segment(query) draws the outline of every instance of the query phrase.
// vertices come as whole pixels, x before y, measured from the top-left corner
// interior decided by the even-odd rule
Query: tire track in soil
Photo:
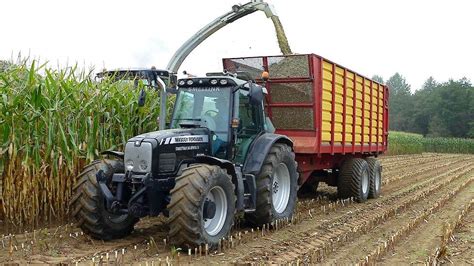
[[[469,158],[463,158],[460,160],[457,158],[453,158],[446,160],[441,164],[437,161],[432,162],[415,171],[407,170],[389,174],[383,173],[383,177],[382,181],[383,185],[382,190],[382,194],[388,194],[402,186],[406,186],[416,182],[424,178],[430,174],[436,174],[448,170],[451,165],[457,165],[469,160]],[[297,207],[297,211],[306,211],[313,208],[321,208],[321,207],[337,200],[337,189],[334,187],[330,187],[323,184],[315,195],[304,195],[298,202]]]
[[[427,256],[435,247],[439,241],[439,236],[443,224],[446,220],[450,220],[458,215],[460,209],[464,209],[465,204],[469,203],[474,192],[474,187],[471,182],[474,177],[474,171],[471,172],[460,178],[452,182],[452,184],[432,193],[423,201],[415,203],[388,221],[374,228],[369,232],[350,242],[344,243],[336,252],[325,258],[324,263],[333,264],[353,264],[365,261],[366,257],[371,257],[371,262],[375,262],[375,257],[380,258],[382,254],[388,247],[394,250],[385,256],[388,260],[382,261],[390,265],[395,264],[423,263]],[[408,237],[398,243],[391,242],[391,236],[400,234],[405,228],[410,228],[414,229]],[[433,209],[429,207],[435,206],[448,195],[450,200],[444,203],[443,209]],[[411,225],[417,220],[423,219],[427,222],[418,224],[418,227]],[[450,194],[457,190],[459,194]],[[404,258],[409,256],[409,260]]]
[[[405,185],[407,181],[410,182],[412,181],[406,179],[409,177],[414,177],[412,178],[417,179],[419,175],[426,173],[428,171],[435,170],[442,171],[448,167],[448,168],[452,165],[471,160],[471,158],[467,157],[461,158],[463,157],[450,157],[439,161],[435,161],[425,165],[421,167],[416,167],[416,170],[407,169],[404,171],[398,171],[390,173],[387,177],[382,180],[382,185],[386,185],[390,183],[395,183],[393,182],[401,180],[405,181],[396,183]]]
[[[344,241],[349,241],[375,225],[380,224],[384,222],[393,215],[400,211],[410,204],[422,199],[434,191],[445,186],[468,171],[468,170],[463,170],[453,177],[443,181],[432,183],[431,179],[420,183],[409,189],[391,196],[384,200],[378,204],[370,204],[363,206],[355,213],[350,213],[339,218],[314,226],[310,226],[305,233],[293,237],[299,241],[291,241],[285,243],[286,247],[276,252],[272,252],[267,261],[279,263],[293,262],[299,259],[303,261],[314,255],[319,258],[326,256],[332,252],[336,245]],[[441,174],[435,178],[441,178],[447,174]],[[243,259],[248,262],[248,257]],[[469,171],[472,169],[472,163],[469,169]]]
[[[334,205],[339,203],[337,197],[337,189],[334,187],[330,187],[322,183],[322,190],[320,186],[316,195],[304,195],[302,199],[299,199],[295,213],[309,212],[307,211],[312,209],[314,214],[314,209],[327,212],[336,209]],[[395,189],[390,189],[389,182],[392,186],[395,181],[400,181],[400,179],[405,178],[413,177],[413,178],[403,183],[404,186],[414,183],[423,178],[428,174],[433,174],[446,171],[451,164],[460,164],[468,159],[466,158],[461,161],[458,159],[451,158],[451,160],[439,165],[438,162],[433,162],[415,172],[410,170],[407,174],[401,175],[396,178],[392,178],[398,174],[393,172],[392,175],[387,178],[384,173],[384,177],[388,180],[384,184],[383,193],[389,193]],[[417,176],[419,173],[425,173],[421,176]],[[310,215],[306,215],[308,219]]]
[[[120,256],[123,248],[127,257],[140,258],[131,251],[138,251],[133,247],[149,247],[152,238],[161,244],[162,239],[166,238],[168,229],[164,222],[164,218],[160,218],[146,219],[138,223],[135,231],[129,236],[124,238],[111,241],[103,241],[92,239],[88,236],[82,233],[79,228],[68,226],[55,228],[54,230],[50,229],[37,230],[33,233],[5,236],[2,239],[0,249],[0,264],[9,263],[15,263],[24,264],[29,263],[52,264],[63,263],[72,264],[79,262],[91,261],[94,256],[97,263],[100,259],[101,254],[110,253],[110,258],[115,257],[115,251],[118,251],[118,259],[123,261],[124,256]],[[150,256],[157,252],[153,249],[148,255]],[[161,252],[166,249],[160,249]]]
[[[466,215],[461,219],[458,225],[455,229],[452,236],[451,235],[450,240],[447,244],[447,256],[437,260],[439,264],[467,265],[474,265],[474,204],[473,204]]]
[[[399,161],[391,162],[387,162],[383,160],[380,160],[383,165],[384,165],[385,171],[390,171],[399,169],[400,167],[404,167],[404,168],[412,166],[419,164],[432,162],[455,157],[459,157],[459,155],[453,155],[447,156],[437,155],[437,156],[415,157],[408,160]]]
[[[429,153],[425,153],[421,154],[402,155],[392,156],[387,156],[383,155],[377,158],[388,167],[391,167],[392,165],[401,164],[399,163],[405,164],[410,162],[411,160],[416,159],[420,160],[423,159],[435,158],[438,157],[443,156],[443,154]]]

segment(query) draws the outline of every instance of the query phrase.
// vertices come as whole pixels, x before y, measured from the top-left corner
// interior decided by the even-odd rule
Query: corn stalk
[[[85,164],[99,157],[100,151],[111,149],[122,149],[127,139],[139,133],[157,129],[156,117],[159,113],[159,104],[156,93],[149,92],[146,106],[138,109],[137,100],[137,90],[125,82],[104,81],[100,83],[95,82],[91,73],[74,67],[57,70],[52,69],[35,61],[29,62],[24,60],[8,66],[0,72],[0,90],[1,94],[0,105],[0,170],[2,186],[0,215],[15,225],[34,225],[40,222],[66,218],[68,203],[76,177]]]

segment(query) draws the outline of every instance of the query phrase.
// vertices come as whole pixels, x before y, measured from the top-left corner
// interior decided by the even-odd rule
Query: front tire
[[[202,164],[195,164],[184,170],[182,175],[176,178],[176,185],[171,191],[171,201],[168,207],[170,216],[168,220],[170,241],[175,246],[186,248],[192,248],[204,244],[208,244],[211,249],[216,248],[220,240],[228,235],[233,225],[235,212],[235,204],[236,200],[234,184],[232,183],[231,176],[223,169],[217,166]]]
[[[73,189],[73,197],[71,201],[71,206],[72,214],[76,221],[78,226],[87,234],[97,239],[106,240],[121,238],[127,236],[133,231],[134,225],[138,222],[138,218],[126,214],[122,215],[113,214],[106,210],[105,200],[100,190],[96,175],[101,169],[110,181],[114,172],[124,173],[124,166],[122,161],[112,160],[97,160],[86,166],[78,178],[78,182]]]
[[[359,158],[350,158],[345,161],[342,166],[338,177],[337,184],[338,196],[341,198],[348,198],[352,197],[355,201],[360,202],[364,202],[367,200],[369,193],[369,175],[368,166],[367,162],[363,159]]]
[[[275,143],[266,157],[261,170],[257,178],[257,203],[255,212],[246,214],[246,220],[252,224],[257,225],[267,224],[279,219],[290,218],[292,217],[297,201],[298,179],[297,165],[295,161],[295,155],[290,147],[287,144]]]

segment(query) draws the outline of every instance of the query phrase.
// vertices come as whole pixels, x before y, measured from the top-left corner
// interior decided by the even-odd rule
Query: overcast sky
[[[396,72],[400,72],[412,86],[412,90],[418,89],[429,76],[441,81],[466,77],[474,82],[474,1],[453,0],[449,1],[431,0],[395,0],[327,1],[267,0],[274,5],[285,28],[293,53],[315,53],[370,77],[375,74],[381,75],[385,80]],[[48,60],[52,66],[78,63],[86,68],[93,67],[97,70],[119,68],[156,66],[163,69],[180,45],[207,23],[231,9],[232,5],[240,3],[232,0],[114,1],[84,0],[80,1],[24,0],[2,0],[0,11],[0,59],[9,59],[19,53],[43,60]],[[260,55],[276,55],[280,53],[271,21],[261,11],[241,19],[227,26],[204,42],[187,58],[180,70],[198,74],[222,70],[221,58]]]

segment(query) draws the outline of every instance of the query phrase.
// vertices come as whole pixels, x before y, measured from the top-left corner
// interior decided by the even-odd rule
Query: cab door
[[[235,92],[234,101],[234,119],[238,119],[239,123],[238,127],[234,129],[235,148],[234,153],[234,159],[235,163],[243,164],[245,161],[250,147],[252,143],[264,130],[263,108],[262,104],[258,105],[251,105],[248,95],[248,91],[244,90],[239,90]]]

